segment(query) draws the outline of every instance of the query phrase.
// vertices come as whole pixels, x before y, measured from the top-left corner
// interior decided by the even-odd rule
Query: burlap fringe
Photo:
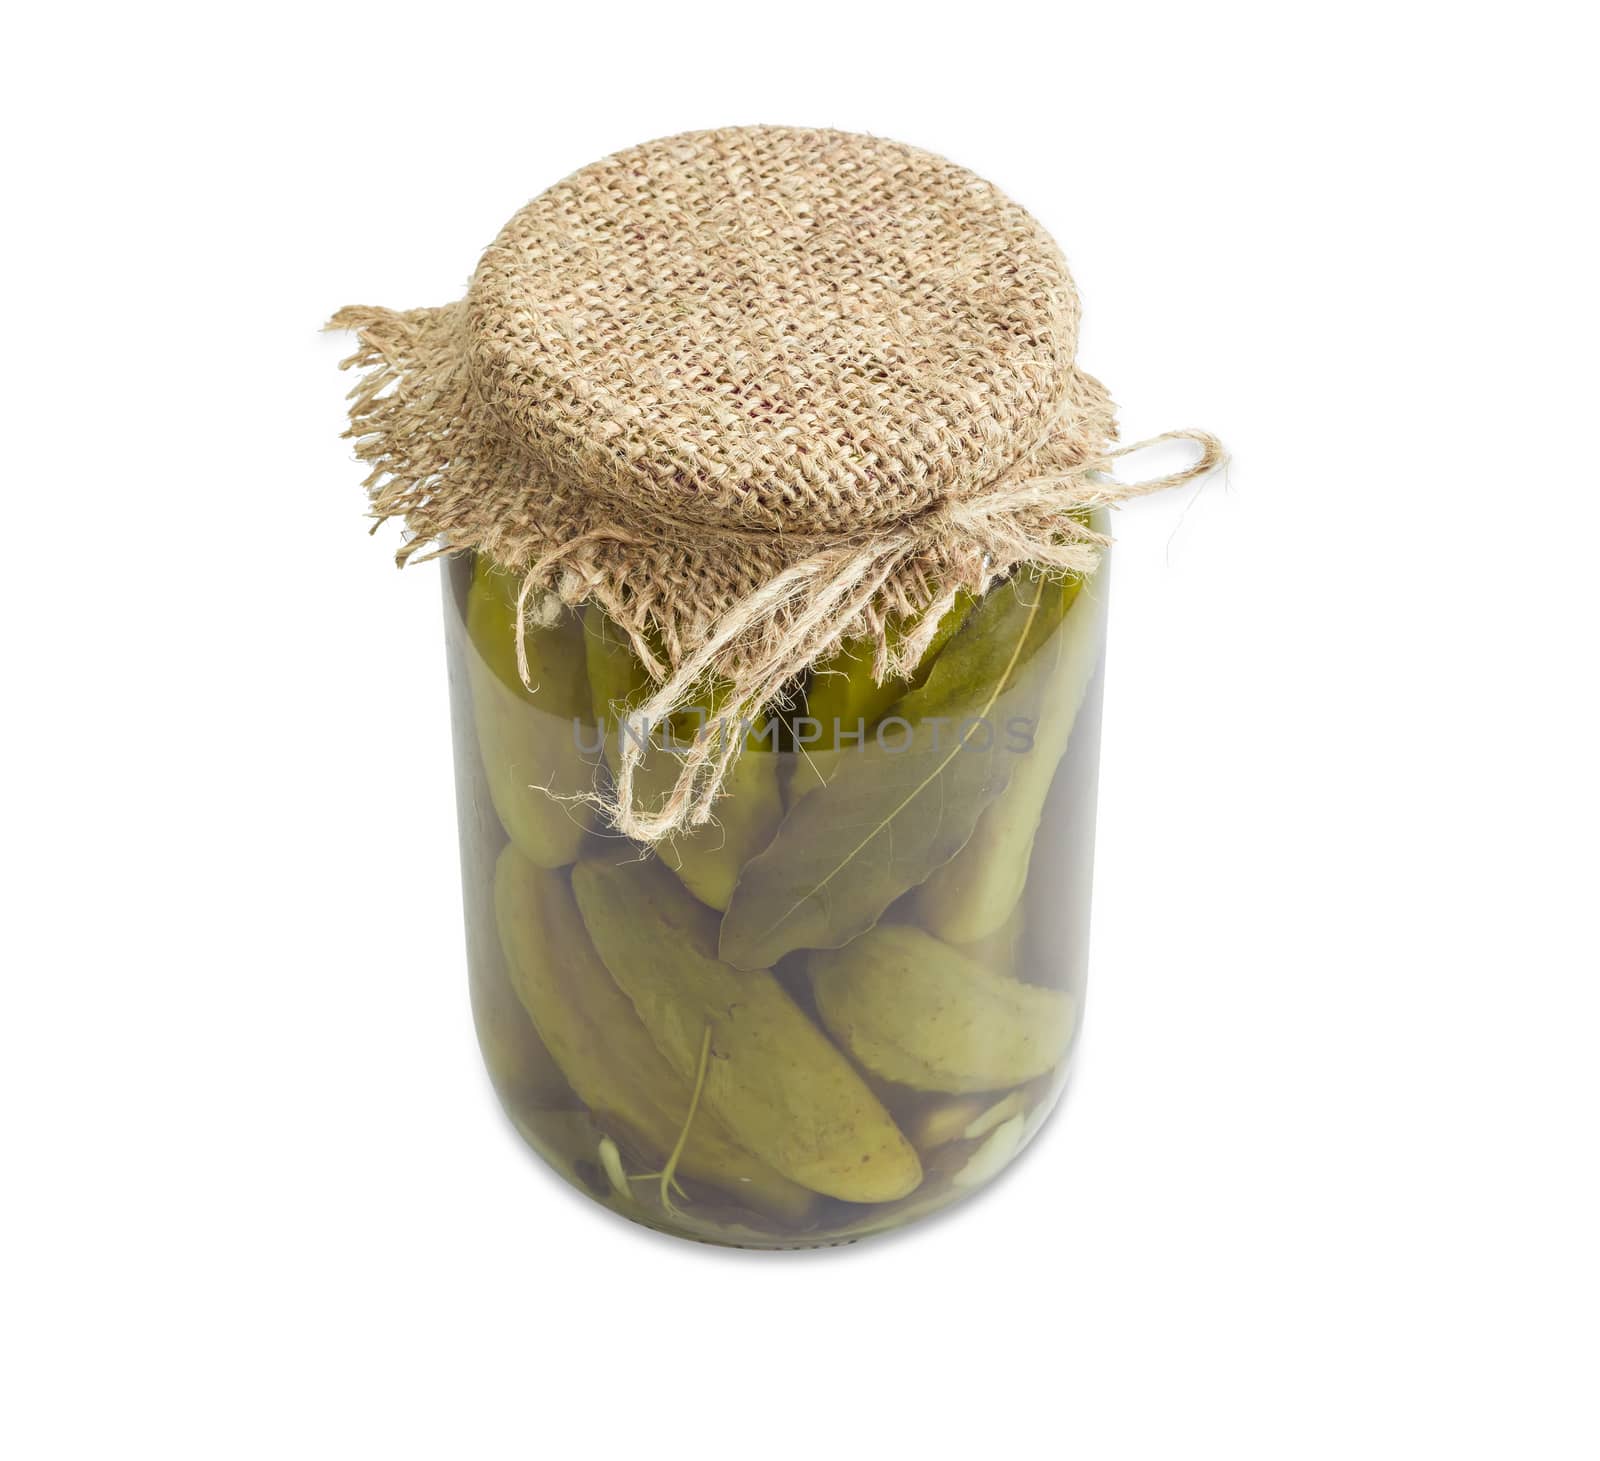
[[[1219,440],[1202,430],[1179,429],[1118,449],[1111,400],[1097,381],[1078,371],[1060,415],[1015,467],[983,489],[886,528],[854,535],[777,535],[680,523],[641,512],[624,521],[618,504],[562,490],[561,466],[508,439],[476,393],[459,341],[465,305],[403,312],[362,308],[341,309],[327,328],[356,330],[361,344],[343,364],[364,372],[350,395],[350,436],[370,471],[365,483],[377,523],[404,517],[411,535],[396,555],[400,563],[471,550],[522,576],[522,623],[548,622],[550,613],[595,601],[626,634],[659,688],[633,715],[655,725],[700,702],[712,680],[732,687],[681,759],[676,785],[658,806],[638,805],[635,785],[645,748],[625,736],[614,791],[594,794],[605,815],[624,835],[650,844],[708,823],[742,739],[738,728],[783,699],[801,673],[850,638],[872,642],[876,679],[911,675],[945,611],[963,589],[979,595],[1020,563],[1036,564],[1061,573],[1093,574],[1108,540],[1073,515],[1195,481],[1227,460]],[[1121,483],[1108,475],[1115,460],[1167,440],[1197,444],[1198,459],[1177,472],[1146,481]],[[547,484],[551,512],[537,523],[502,511],[531,480]],[[472,520],[442,522],[437,491],[447,479],[457,502],[464,479],[472,485]],[[895,621],[915,626],[898,639],[887,632]],[[640,584],[671,586],[671,593],[637,591]],[[648,560],[649,573],[628,571]]]

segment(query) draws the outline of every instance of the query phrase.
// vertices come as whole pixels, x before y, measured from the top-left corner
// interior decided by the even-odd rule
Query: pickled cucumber
[[[705,1103],[742,1144],[788,1178],[829,1196],[863,1203],[892,1202],[915,1190],[922,1176],[918,1155],[856,1071],[767,971],[737,971],[717,959],[717,919],[655,861],[614,862],[590,857],[573,869],[573,889],[594,946],[673,1070],[686,1082],[703,1076]]]
[[[910,681],[888,676],[881,685],[873,679],[875,645],[866,638],[846,639],[839,649],[814,666],[805,702],[806,738],[800,745],[787,790],[789,804],[830,779],[842,747],[858,744],[853,738],[872,730],[900,697],[923,684],[935,659],[971,611],[975,599],[963,590],[942,618]],[[891,644],[904,638],[904,630],[890,629]]]
[[[551,869],[574,861],[587,831],[595,824],[592,809],[572,798],[592,789],[594,770],[585,755],[576,722],[590,716],[581,629],[572,616],[552,628],[528,627],[525,643],[534,691],[523,685],[516,659],[516,579],[479,559],[467,597],[468,666],[476,727],[483,765],[495,809],[511,840],[535,865]]]
[[[659,855],[696,897],[719,912],[727,907],[742,866],[769,842],[783,815],[777,757],[771,753],[767,720],[757,721],[743,751],[731,766],[713,823],[661,846]],[[620,631],[592,604],[585,615],[586,650],[593,715],[605,734],[605,756],[614,774],[617,768],[622,737],[634,733],[623,723],[621,712],[642,702],[651,687],[648,674]],[[662,745],[652,745],[635,775],[636,797],[649,808],[670,793],[679,769],[672,755]],[[682,713],[671,721],[672,734],[685,742],[693,737],[715,705]]]
[[[486,1066],[494,1084],[506,1100],[522,1106],[545,1108],[571,1104],[575,1098],[560,1070],[540,1038],[527,1011],[510,982],[503,955],[497,948],[491,957],[474,960],[470,982],[471,1005],[475,1029]]]
[[[1073,582],[1072,602],[1053,644],[1037,658],[1030,670],[1045,682],[1029,751],[1017,757],[1009,784],[996,801],[984,810],[967,845],[923,883],[917,895],[917,910],[929,930],[955,945],[983,940],[1007,924],[1019,904],[1032,860],[1033,846],[1049,791],[1096,669],[1102,637],[1104,595]]]
[[[965,1094],[1017,1086],[1051,1069],[1064,1055],[1074,1026],[1076,1005],[1070,993],[1034,986],[992,972],[913,925],[879,925],[839,950],[815,950],[805,959],[817,1007],[826,1028],[864,1066],[884,1079],[919,1090]]]
[[[689,1122],[694,1072],[680,1074],[665,1061],[631,1005],[595,954],[565,873],[537,868],[512,845],[503,850],[495,870],[496,917],[514,986],[545,1043],[573,1089],[603,1125],[615,1125],[632,1144],[666,1162],[682,1140],[677,1168],[686,1178],[699,1179],[755,1209],[800,1224],[815,1202],[811,1193],[783,1177],[736,1142],[713,1111],[701,1107]]]
[[[906,1127],[907,1134],[921,1153],[965,1139],[967,1128],[982,1117],[988,1103],[981,1097],[967,1096],[944,1099],[922,1108]]]
[[[965,1166],[951,1178],[953,1185],[962,1189],[981,1186],[992,1180],[1015,1156],[1020,1149],[1025,1132],[1025,1118],[1021,1115],[1016,1115],[1000,1124],[974,1153]]]
[[[979,1139],[1010,1118],[1023,1113],[1026,1104],[1023,1093],[1015,1090],[997,1100],[990,1096],[946,1097],[923,1107],[907,1131],[919,1151],[925,1151],[952,1143]]]
[[[1020,951],[1024,922],[1020,904],[999,928],[970,943],[951,943],[959,951],[991,973],[1018,976]],[[914,906],[907,910],[908,918],[921,910]],[[920,897],[907,901],[915,904],[920,903]]]

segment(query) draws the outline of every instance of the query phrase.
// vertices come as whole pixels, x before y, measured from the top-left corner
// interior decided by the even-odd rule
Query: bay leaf
[[[934,662],[924,683],[895,702],[863,749],[842,754],[829,780],[796,801],[766,849],[745,865],[721,923],[720,957],[741,969],[765,969],[796,948],[837,948],[872,926],[890,904],[955,855],[970,837],[981,813],[1004,789],[1022,749],[1013,725],[1036,722],[1043,677],[1027,673],[1030,661],[1054,636],[1075,592],[1076,582],[1026,568],[990,590]]]

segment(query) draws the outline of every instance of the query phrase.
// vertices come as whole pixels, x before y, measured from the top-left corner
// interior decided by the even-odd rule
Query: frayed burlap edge
[[[563,463],[541,456],[505,431],[474,386],[465,349],[466,303],[409,311],[354,307],[338,311],[327,328],[357,332],[359,347],[342,365],[363,372],[350,395],[350,428],[377,524],[400,516],[410,535],[396,556],[400,563],[471,551],[522,577],[522,623],[546,622],[560,607],[596,603],[627,635],[658,687],[636,714],[656,725],[700,698],[710,680],[733,687],[681,760],[678,782],[659,806],[638,805],[634,783],[644,749],[626,736],[614,791],[594,794],[607,817],[626,836],[650,843],[705,824],[742,742],[736,728],[767,707],[783,704],[798,675],[849,638],[872,642],[876,678],[910,676],[946,610],[962,590],[978,595],[1022,562],[1064,573],[1092,574],[1109,539],[1079,521],[1088,511],[1195,480],[1226,461],[1220,442],[1201,430],[1174,431],[1117,449],[1113,402],[1097,379],[1074,369],[1060,410],[1027,453],[987,486],[905,520],[858,534],[777,534],[678,523],[563,487]],[[1123,484],[1108,477],[1114,459],[1166,440],[1191,440],[1201,451],[1190,467],[1154,480]],[[538,482],[542,513],[530,518],[525,508],[528,483]],[[892,622],[910,627],[891,638]]]

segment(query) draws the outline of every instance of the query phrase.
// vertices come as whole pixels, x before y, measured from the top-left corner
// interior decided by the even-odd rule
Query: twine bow
[[[1091,574],[1111,539],[1078,521],[1073,512],[1112,505],[1197,480],[1227,460],[1218,438],[1199,429],[1169,432],[1091,457],[1067,471],[1035,475],[1019,471],[962,501],[948,502],[888,530],[818,539],[816,548],[722,616],[702,643],[673,668],[663,666],[642,634],[630,633],[636,651],[660,686],[633,715],[647,727],[659,726],[690,705],[713,676],[726,676],[731,690],[680,757],[678,775],[668,795],[655,808],[638,805],[636,783],[650,737],[622,736],[613,797],[595,797],[620,833],[652,843],[708,823],[733,761],[743,748],[743,728],[762,710],[777,701],[799,673],[838,645],[844,627],[869,614],[887,584],[922,554],[960,544],[980,565],[985,582],[948,581],[897,644],[881,633],[875,638],[874,679],[910,676],[962,587],[981,593],[998,573],[1024,561],[1065,573]],[[523,640],[534,595],[564,558],[601,539],[640,546],[648,532],[600,528],[551,551],[528,567],[519,596],[518,668],[529,684],[529,664]],[[1199,458],[1183,469],[1152,479],[1124,483],[1106,475],[1112,461],[1167,441],[1188,441],[1200,446]],[[682,530],[662,523],[664,534]]]

